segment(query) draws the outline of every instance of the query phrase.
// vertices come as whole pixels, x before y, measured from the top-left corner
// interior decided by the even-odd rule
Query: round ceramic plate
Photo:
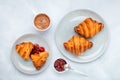
[[[46,69],[49,65],[50,64],[51,56],[49,45],[47,43],[41,36],[34,34],[27,34],[25,35],[24,35],[17,39],[13,45],[12,49],[12,53],[11,56],[12,62],[18,70],[24,73],[29,74],[36,74],[41,72]],[[36,70],[31,60],[30,59],[27,61],[23,60],[22,58],[17,52],[15,46],[16,48],[16,44],[18,44],[22,42],[29,42],[29,41],[33,43],[36,43],[44,47],[46,51],[50,52],[49,53],[49,57],[48,57],[46,62],[43,67],[42,65],[42,69],[41,67],[40,70]]]
[[[109,39],[109,35],[106,23],[104,21],[101,17],[101,16],[94,12],[89,10],[84,10],[84,9],[82,10],[76,10],[69,13],[65,16],[63,18],[58,25],[56,30],[55,37],[56,43],[58,48],[63,55],[73,61],[78,62],[89,62],[94,60],[101,56],[104,52],[107,47]],[[90,39],[89,40],[93,42],[93,46],[92,48],[85,51],[82,55],[78,56],[77,57],[72,54],[64,48],[63,43],[67,41],[74,35],[79,35],[74,32],[74,27],[79,24],[79,23],[83,21],[87,18],[89,17],[93,18],[93,19],[103,23],[104,25],[104,27],[102,31],[101,31],[96,35],[92,38]]]

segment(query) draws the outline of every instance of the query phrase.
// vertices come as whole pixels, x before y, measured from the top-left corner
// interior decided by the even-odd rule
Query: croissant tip
[[[63,42],[64,48],[67,48],[67,43],[65,42],[64,44]]]
[[[63,45],[66,45],[66,42],[64,42]]]
[[[90,17],[88,18],[86,18],[92,21],[94,20]]]
[[[94,43],[90,42],[89,47],[90,48],[94,45],[92,44]]]
[[[100,31],[101,30],[104,28],[104,24],[103,23],[99,23],[100,27]]]
[[[77,27],[76,25],[74,28],[75,32],[77,28]]]
[[[76,30],[76,27],[74,27],[74,30]]]

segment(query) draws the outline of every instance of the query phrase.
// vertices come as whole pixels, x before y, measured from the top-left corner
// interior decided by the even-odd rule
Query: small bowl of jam
[[[64,72],[65,71],[65,67],[64,67],[67,63],[64,59],[60,58],[56,60],[55,59],[54,66],[55,70],[58,72]]]
[[[50,24],[51,22],[50,18],[47,14],[43,13],[39,13],[41,14],[37,14],[34,18],[34,26],[36,30],[41,31],[45,31],[49,29],[50,28]]]

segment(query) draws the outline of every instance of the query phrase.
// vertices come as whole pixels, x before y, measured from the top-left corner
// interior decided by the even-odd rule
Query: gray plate
[[[11,58],[12,62],[17,69],[22,72],[26,74],[35,74],[39,73],[43,71],[49,66],[51,59],[51,55],[49,46],[45,40],[41,37],[39,35],[33,34],[26,34],[17,39],[13,45],[12,49]],[[32,61],[30,60],[26,61],[22,59],[20,55],[17,53],[16,48],[15,49],[16,44],[23,42],[28,42],[29,41],[33,43],[38,43],[40,45],[45,47],[46,51],[50,52],[49,53],[49,57],[48,57],[46,62],[44,66],[39,70],[36,70],[34,66],[33,65]]]
[[[103,54],[107,47],[109,40],[109,35],[108,31],[107,27],[108,28],[105,22],[101,17],[101,16],[94,12],[89,10],[85,10],[84,9],[80,10],[76,10],[69,13],[63,17],[63,18],[58,25],[56,30],[55,37],[56,43],[58,48],[63,55],[69,59],[76,62],[81,62],[81,63],[85,62],[89,62],[94,60],[101,56]],[[90,17],[100,22],[104,23],[104,29],[95,36],[94,37],[90,39],[88,39],[94,43],[92,44],[94,44],[92,48],[86,51],[81,55],[77,57],[72,54],[66,50],[65,49],[63,45],[63,43],[69,40],[73,35],[77,35],[74,31],[74,27],[84,20],[85,19],[87,18]]]

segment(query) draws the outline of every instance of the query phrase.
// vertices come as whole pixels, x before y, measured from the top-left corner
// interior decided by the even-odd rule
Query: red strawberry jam
[[[54,64],[54,68],[58,71],[60,72],[65,70],[64,67],[65,63],[66,64],[68,63],[63,59],[60,58],[56,60]]]
[[[34,44],[34,48],[32,49],[31,54],[42,52],[46,51],[45,50],[45,48],[40,46],[39,44]]]

